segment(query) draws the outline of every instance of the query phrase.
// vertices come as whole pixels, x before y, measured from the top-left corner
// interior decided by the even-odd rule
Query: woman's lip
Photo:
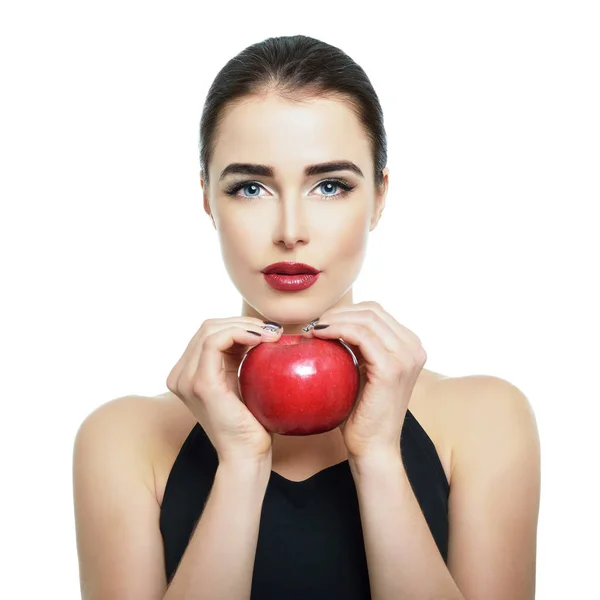
[[[319,270],[311,266],[304,263],[290,262],[279,262],[277,263],[273,263],[261,271],[265,274],[271,274],[275,273],[283,275],[292,275],[311,274],[315,275],[319,273]]]
[[[294,274],[291,275],[274,273],[267,273],[263,275],[266,282],[273,288],[280,291],[297,291],[305,289],[312,286],[317,281],[319,274],[306,273]]]

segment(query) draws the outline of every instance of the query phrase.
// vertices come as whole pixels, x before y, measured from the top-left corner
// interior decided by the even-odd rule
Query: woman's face
[[[319,98],[300,103],[287,101],[274,94],[245,98],[230,107],[219,127],[210,169],[210,186],[203,185],[205,211],[211,216],[219,237],[224,263],[233,283],[244,299],[242,315],[283,323],[285,333],[300,333],[300,328],[333,306],[353,303],[351,285],[359,274],[366,252],[369,232],[375,227],[384,207],[388,180],[387,167],[382,188],[376,194],[370,144],[356,116],[343,101]],[[294,292],[274,290],[265,280],[262,270],[274,262],[303,262],[321,271],[317,281],[309,288]],[[306,175],[308,165],[349,160],[363,175],[348,169],[341,169]],[[235,171],[222,176],[223,171],[235,162],[270,167],[272,174],[253,174]],[[344,185],[353,188],[345,193]]]

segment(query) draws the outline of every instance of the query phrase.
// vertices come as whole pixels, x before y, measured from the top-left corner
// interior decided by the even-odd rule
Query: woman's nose
[[[274,235],[274,243],[284,243],[286,247],[290,248],[299,243],[308,243],[309,239],[307,216],[301,202],[295,198],[287,198],[279,203]]]

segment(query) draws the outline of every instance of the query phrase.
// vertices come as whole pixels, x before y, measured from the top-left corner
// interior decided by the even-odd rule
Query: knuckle
[[[175,393],[175,379],[170,374],[166,381],[166,385],[167,387],[171,392]]]
[[[410,335],[410,336],[418,346],[422,346],[422,340],[412,331],[408,329],[407,330]]]
[[[206,335],[214,329],[215,321],[217,320],[213,319],[206,319],[201,325],[198,331],[202,335],[200,336],[204,336]]]
[[[206,336],[203,340],[203,349],[207,349],[211,351],[215,350],[218,344],[217,332],[212,332]]]
[[[372,322],[373,321],[380,321],[382,320],[380,315],[379,314],[379,313],[372,309],[369,309],[368,311],[369,315],[368,315]]]
[[[179,364],[172,369],[167,378],[166,383],[168,389],[173,393],[177,393],[177,389],[178,385],[180,372],[179,368]]]

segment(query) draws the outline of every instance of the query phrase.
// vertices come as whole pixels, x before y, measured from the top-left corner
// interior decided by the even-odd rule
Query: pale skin
[[[469,600],[533,600],[535,588],[536,536],[540,489],[540,450],[536,421],[527,399],[517,388],[500,378],[481,376],[449,378],[425,369],[426,354],[417,335],[401,324],[396,309],[373,302],[354,303],[351,286],[362,268],[370,232],[375,229],[385,206],[390,174],[386,167],[382,187],[375,187],[370,145],[356,117],[342,101],[315,98],[303,103],[289,102],[272,93],[235,104],[222,121],[210,165],[210,185],[201,177],[204,207],[217,232],[226,269],[243,299],[240,316],[256,328],[256,319],[282,323],[284,333],[298,333],[315,318],[331,327],[302,335],[344,339],[354,345],[362,359],[361,390],[368,417],[331,432],[309,437],[274,436],[269,463],[257,469],[221,468],[202,518],[167,594],[160,537],[152,528],[158,515],[170,466],[195,419],[173,393],[152,398],[130,397],[112,403],[86,426],[87,434],[79,436],[75,462],[77,511],[90,516],[77,520],[81,570],[90,582],[84,599],[167,598],[248,598],[260,508],[271,469],[293,480],[305,479],[327,466],[348,458],[358,493],[373,599],[380,600],[403,598]],[[404,472],[397,443],[405,411],[409,406],[435,443],[451,487],[449,502],[450,535],[447,565],[443,562]],[[91,490],[104,474],[103,496],[108,494],[107,456],[98,457],[98,471],[92,481],[92,439],[110,430],[114,440],[116,423],[122,423],[124,445],[114,462],[123,470],[125,442],[131,450],[130,472],[110,475],[122,495],[113,506],[124,506],[128,500],[135,519],[103,514]],[[260,269],[276,261],[302,261],[323,270],[316,285],[299,293],[278,293],[264,282]],[[271,166],[273,176],[232,174],[220,180],[220,173],[230,163],[250,163]],[[353,162],[363,175],[345,169],[306,177],[303,170],[309,165],[342,160]],[[210,561],[216,555],[233,557],[238,579],[219,572],[219,564]],[[230,501],[243,494],[248,499],[245,511],[232,523]],[[340,179],[355,187],[347,196],[334,197],[342,189],[329,179]],[[253,181],[230,196],[223,191],[234,182]],[[120,536],[112,537],[102,522],[120,523]],[[386,425],[369,432],[364,424],[375,419]],[[140,422],[147,424],[134,445],[130,431],[140,430]],[[143,492],[134,493],[132,479],[135,470]],[[84,474],[90,474],[89,492]]]

